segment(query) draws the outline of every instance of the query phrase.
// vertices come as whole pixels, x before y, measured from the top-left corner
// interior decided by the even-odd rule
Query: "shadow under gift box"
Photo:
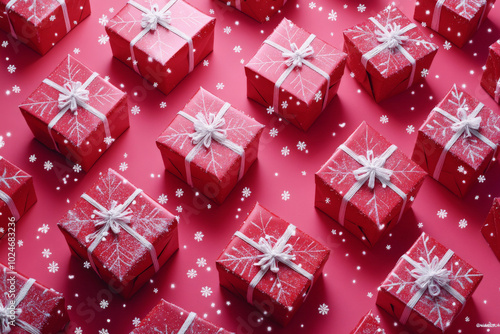
[[[315,175],[316,190],[315,201],[315,206],[342,225],[366,245],[371,247],[397,224],[405,211],[410,209],[427,173],[411,160],[399,149],[390,143],[380,134],[363,121],[346,141],[341,145]],[[385,155],[391,150],[391,154]]]
[[[90,4],[89,0],[0,0],[0,19],[0,29],[10,33],[15,38],[19,40],[43,56],[46,53],[72,29],[83,20],[90,15]],[[7,6],[10,9],[6,12]]]
[[[482,233],[487,242],[500,262],[500,197],[496,197],[493,202],[493,204],[488,214],[485,222],[481,230]]]
[[[2,314],[2,321],[0,329],[0,333],[21,334],[29,333],[50,334],[60,333],[69,322],[69,317],[65,305],[65,301],[63,295],[50,288],[48,288],[38,282],[19,273],[12,271],[4,264],[0,263],[0,303],[7,313],[5,314],[6,318]],[[13,319],[9,317],[10,311],[19,310],[19,314]]]
[[[181,0],[159,0],[155,1],[138,0],[129,2],[105,25],[114,57],[120,60],[147,80],[166,95],[205,58],[213,50],[215,19],[201,12],[189,4]],[[161,15],[155,13],[165,12]]]
[[[17,221],[36,203],[37,199],[33,183],[33,179],[31,175],[28,174],[1,156],[0,157],[0,226],[3,230],[0,234],[0,238],[6,234],[13,231],[12,228],[15,227],[9,224],[12,217]]]
[[[425,170],[436,180],[460,198],[466,195],[470,188],[478,182],[480,176],[485,174],[498,154],[498,146],[500,142],[500,113],[496,110],[491,109],[461,89],[454,85],[445,97],[430,113],[427,118],[419,129],[413,153],[412,159]]]
[[[333,47],[314,35],[297,26],[285,17],[263,43],[255,55],[245,66],[245,72],[247,80],[247,96],[270,110],[283,117],[302,130],[307,131],[313,123],[337,93],[344,70],[347,55]]]
[[[496,103],[500,104],[500,39],[499,39],[489,47],[489,51],[488,56],[483,73],[481,80],[481,85],[486,91],[493,98]]]
[[[287,325],[303,303],[311,290],[313,283],[319,279],[331,251],[313,238],[261,206],[257,203],[249,215],[218,258],[216,264],[221,285],[233,293],[245,299],[267,317],[268,316],[283,326]]]
[[[80,165],[84,171],[88,171],[97,160],[109,147],[129,126],[127,95],[70,55],[56,67],[56,68],[19,107],[35,138],[49,148],[57,151],[70,161]],[[55,84],[59,89],[50,86],[47,82]],[[78,99],[71,94],[78,94]],[[63,99],[62,95],[68,97]]]
[[[393,269],[378,289],[377,304],[404,325],[415,333],[441,334],[451,325],[461,311],[465,303],[469,300],[483,278],[482,274],[453,252],[423,232],[414,244],[398,261]]]
[[[130,297],[153,276],[178,248],[177,219],[168,211],[113,170],[109,168],[81,198],[77,200],[76,204],[57,225],[66,239],[72,254],[83,261],[89,261],[96,272],[113,290],[126,298]]]
[[[202,88],[199,90],[186,105],[181,113],[180,111],[156,141],[167,170],[193,187],[201,191],[204,195],[220,204],[224,201],[236,184],[246,173],[258,156],[259,142],[264,126],[258,122]]]

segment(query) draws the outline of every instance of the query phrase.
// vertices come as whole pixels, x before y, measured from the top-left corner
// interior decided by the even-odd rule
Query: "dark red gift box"
[[[481,80],[481,86],[485,89],[488,94],[492,96],[495,101],[500,104],[500,39],[499,39],[489,47],[489,52],[484,71]]]
[[[235,8],[251,17],[260,22],[269,21],[270,17],[277,13],[284,5],[288,0],[221,0],[229,6],[235,7]]]
[[[394,226],[400,219],[404,211],[410,208],[422,184],[426,173],[400,150],[389,142],[375,130],[363,122],[337,150],[315,175],[316,191],[315,206],[337,221],[368,246],[372,246]],[[372,167],[382,168],[375,173]]]
[[[126,93],[121,91],[70,55],[56,67],[56,68],[19,107],[28,125],[36,138],[46,146],[59,152],[68,159],[81,166],[84,171],[88,171],[97,160],[107,149],[129,126],[127,99]]]
[[[336,94],[345,68],[346,55],[312,34],[296,26],[289,20],[284,18],[273,32],[264,42],[253,58],[245,66],[245,72],[247,79],[247,96],[286,119],[301,129],[307,130],[319,116],[322,111]]]
[[[459,47],[464,46],[472,37],[481,24],[486,18],[489,12],[493,7],[496,0],[417,0],[415,8],[414,19],[421,22],[423,26],[427,26],[441,35]]]
[[[177,306],[162,299],[146,316],[140,323],[138,327],[129,334],[144,334],[163,333],[188,334],[192,333],[215,334],[231,334],[231,333],[199,317],[193,312],[189,312]]]
[[[149,1],[143,0],[137,0],[128,2],[106,25],[106,31],[110,39],[110,43],[114,57],[122,61],[164,93],[168,94],[185,76],[213,50],[215,19],[206,15],[191,5],[181,0],[174,1],[166,0]]]
[[[165,131],[161,134],[156,143],[161,152],[166,169],[192,186],[198,189],[205,195],[221,204],[239,180],[248,170],[252,164],[257,159],[259,140],[264,126],[227,103],[201,88],[188,103],[183,110],[177,114]]]
[[[244,298],[262,312],[284,326],[289,322],[309,293],[314,282],[318,279],[329,256],[330,251],[320,243],[291,224],[278,217],[258,204],[254,208],[217,260],[216,265],[219,275],[221,285],[235,294]]]
[[[485,222],[481,230],[484,237],[488,243],[498,259],[500,260],[500,198],[498,197],[494,199],[493,204],[488,214]]]
[[[353,331],[351,331],[351,334],[385,334],[385,330],[381,328],[379,322],[374,316],[372,312],[373,311],[369,311],[360,321],[357,325]]]
[[[42,55],[46,53],[73,28],[90,15],[90,4],[88,0],[0,0],[0,29],[11,33],[11,35]]]
[[[449,327],[460,312],[465,304],[469,300],[482,279],[483,275],[457,255],[434,239],[423,233],[409,250],[398,261],[395,267],[378,289],[377,304],[397,319],[407,327],[416,333],[442,333]]]
[[[11,233],[14,229],[15,231],[13,222],[18,220],[35,204],[37,200],[32,177],[28,174],[2,157],[0,155],[0,238],[5,234],[9,232],[9,226],[11,229]]]
[[[454,85],[447,95],[431,112],[419,130],[412,158],[418,164],[435,179],[459,197],[463,197],[472,186],[481,179],[484,175],[496,154],[497,147],[500,143],[500,113],[485,106],[466,92]]]
[[[147,282],[172,255],[178,248],[177,218],[139,189],[113,170],[109,168],[88,191],[79,198],[75,205],[57,225],[65,237],[72,253],[76,257],[89,262],[100,277],[114,290],[126,298],[132,296],[141,286]]]
[[[69,317],[66,310],[64,298],[62,294],[41,284],[14,271],[0,262],[0,307],[3,313],[0,325],[0,333],[23,334],[52,334],[57,333],[63,330],[69,322]]]
[[[422,81],[427,74],[438,48],[427,36],[396,7],[388,7],[366,21],[358,25],[344,31],[344,50],[348,55],[347,64],[356,79],[377,102],[397,94],[405,90],[415,83]]]

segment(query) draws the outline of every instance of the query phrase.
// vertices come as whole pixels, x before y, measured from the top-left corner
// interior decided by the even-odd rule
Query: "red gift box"
[[[482,178],[496,154],[497,147],[500,143],[500,113],[485,106],[469,94],[454,85],[450,91],[445,97],[431,112],[419,130],[412,159],[431,175],[435,179],[459,197],[463,197],[467,192],[478,180]]]
[[[209,334],[231,334],[231,333],[199,317],[196,313],[187,311],[177,306],[162,299],[146,316],[140,323],[140,325],[129,334],[177,333],[176,334],[198,333]]]
[[[375,16],[360,24],[344,31],[344,50],[348,55],[347,64],[357,80],[377,102],[397,94],[407,89],[415,83],[422,81],[427,74],[438,48],[429,38],[396,7],[388,7]]]
[[[201,88],[188,103],[183,111],[179,112],[166,129],[157,140],[157,145],[161,152],[166,169],[192,186],[199,189],[203,194],[221,204],[236,184],[243,176],[257,158],[259,141],[264,126],[217,97]]]
[[[11,33],[11,35],[42,55],[46,53],[60,40],[83,20],[90,15],[90,4],[88,0],[0,0],[0,19],[0,29]]]
[[[404,325],[416,333],[442,333],[451,325],[482,280],[483,275],[453,252],[429,236],[423,233],[409,250],[398,261],[395,267],[378,289],[377,304],[397,319]]]
[[[410,208],[422,184],[426,173],[400,150],[389,142],[375,130],[363,122],[345,142],[339,146],[332,156],[315,175],[316,191],[315,206],[337,221],[368,246],[372,246],[398,222],[404,212]]]
[[[492,8],[496,0],[417,0],[415,8],[414,19],[435,31],[459,47],[464,46],[466,42],[470,40],[478,28],[485,19]]]
[[[486,91],[489,94],[494,98],[495,102],[500,103],[500,40],[498,40],[489,47],[489,52],[484,71],[481,80],[481,85]]]
[[[30,175],[0,156],[0,238],[5,234],[12,231],[14,225],[14,221],[18,220],[36,203],[37,199],[31,175]]]
[[[264,22],[269,21],[270,17],[277,13],[283,7],[287,0],[220,0],[225,2],[229,6],[235,7],[235,8],[251,17],[260,22]]]
[[[280,218],[261,206],[257,203],[252,211],[217,260],[216,264],[220,280],[220,284],[235,294],[244,298],[256,307],[266,316],[270,317],[284,326],[288,323],[307,297],[314,282],[320,277],[323,267],[329,256],[330,251],[320,243],[291,224]]]
[[[380,327],[379,322],[374,316],[370,310],[360,321],[356,327],[352,332],[351,330],[351,334],[385,334],[385,330]]]
[[[307,130],[336,94],[345,68],[346,55],[312,34],[298,27],[287,19],[283,19],[273,32],[264,42],[253,58],[244,66],[247,79],[247,96],[283,117],[301,129]]]
[[[169,212],[143,192],[113,170],[109,168],[90,189],[79,198],[75,205],[57,225],[65,237],[72,254],[81,259],[89,262],[98,275],[113,289],[127,299],[154,275],[178,248],[177,219]]]
[[[66,310],[64,298],[62,294],[37,282],[33,278],[28,278],[12,270],[0,262],[0,308],[2,315],[0,326],[0,333],[21,334],[52,334],[57,333],[63,330],[69,322],[69,317]]]
[[[19,107],[28,125],[36,138],[48,147],[59,152],[68,159],[78,164],[87,172],[107,149],[129,126],[127,95],[74,58],[69,55],[37,88]]]
[[[488,243],[498,259],[500,260],[500,198],[498,197],[494,199],[493,204],[489,212],[485,222],[481,230],[484,237]]]
[[[164,93],[168,94],[185,76],[213,50],[215,19],[206,15],[191,5],[181,0],[160,0],[156,1],[136,0],[131,0],[106,24],[106,31],[110,39],[110,43],[114,57],[122,61]]]

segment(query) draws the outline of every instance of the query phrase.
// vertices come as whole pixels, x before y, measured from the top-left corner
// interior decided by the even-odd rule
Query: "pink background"
[[[379,315],[388,333],[406,333],[388,314],[375,306],[376,290],[402,253],[408,249],[422,231],[427,232],[485,274],[484,280],[451,329],[449,333],[485,333],[486,329],[476,328],[477,323],[500,323],[500,264],[479,232],[494,197],[500,195],[500,167],[497,162],[486,175],[486,181],[477,185],[462,201],[430,178],[425,181],[411,212],[407,213],[391,235],[383,239],[372,249],[368,249],[331,219],[314,208],[314,174],[361,121],[365,120],[410,156],[417,133],[406,133],[407,126],[419,127],[429,112],[455,83],[466,86],[467,90],[491,108],[499,108],[479,84],[489,45],[500,37],[500,9],[494,8],[471,42],[462,49],[453,46],[447,51],[440,36],[432,37],[440,47],[426,82],[379,104],[375,103],[346,71],[337,96],[307,133],[280,121],[276,116],[266,114],[265,108],[247,99],[243,64],[253,56],[260,44],[284,16],[341,49],[343,30],[369,17],[388,4],[384,0],[366,1],[366,12],[357,11],[358,3],[318,0],[314,9],[309,8],[309,0],[290,0],[281,12],[262,25],[218,1],[191,0],[205,13],[213,9],[217,18],[215,52],[208,56],[209,66],[199,65],[168,97],[154,89],[120,61],[113,59],[109,45],[100,45],[97,39],[106,32],[98,19],[105,15],[109,18],[125,4],[124,0],[91,1],[92,15],[60,42],[44,58],[0,32],[0,41],[9,41],[8,47],[0,49],[0,87],[2,105],[0,131],[6,143],[0,154],[34,176],[39,201],[17,224],[17,237],[24,244],[16,250],[18,270],[65,294],[71,319],[70,334],[79,326],[86,333],[97,333],[104,328],[110,333],[129,333],[133,327],[132,320],[136,317],[142,318],[162,297],[200,315],[221,326],[240,333],[348,333],[370,308]],[[180,216],[180,251],[129,301],[111,293],[94,272],[72,257],[56,223],[96,178],[99,173],[109,167],[117,169],[123,161],[129,165],[123,175],[154,198],[164,194],[168,196],[167,209]],[[256,201],[313,236],[333,251],[324,269],[324,277],[318,281],[309,297],[286,330],[268,320],[258,322],[255,309],[242,300],[219,287],[214,261]],[[74,172],[71,165],[55,152],[50,151],[34,139],[17,107],[67,54],[75,48],[81,49],[75,57],[129,93],[129,105],[140,107],[140,113],[131,117],[131,126],[87,174]],[[201,86],[266,124],[261,142],[259,159],[222,205],[218,206],[199,197],[184,183],[165,171],[155,141],[174,116]],[[414,1],[396,3],[408,16],[412,17]],[[7,243],[5,237],[0,243],[0,260],[7,261]],[[328,304],[329,312],[325,315],[318,313],[318,306]],[[214,292],[208,297],[203,297],[200,290],[207,286]],[[328,14],[332,9],[339,14],[336,21],[328,20]],[[53,261],[59,265],[56,273],[49,272],[48,267]],[[49,171],[44,170],[44,161],[51,161],[55,167]],[[307,151],[298,151],[298,141],[306,142]],[[198,267],[196,261],[203,256],[208,266]],[[197,276],[191,280],[187,275],[189,269],[197,270]],[[241,191],[247,186],[251,191],[250,197],[244,198]],[[442,209],[447,211],[447,217],[441,220],[436,213]],[[110,302],[105,310],[98,306],[103,298]],[[280,131],[274,139],[268,132],[274,127]],[[200,243],[193,238],[200,230],[204,236]],[[285,202],[280,196],[288,190],[291,198]],[[460,219],[467,219],[467,228],[459,228]],[[288,147],[290,154],[286,157],[281,154],[282,147]],[[179,187],[185,192],[181,198],[174,195]],[[48,259],[41,255],[45,248],[52,253]],[[7,71],[8,64],[18,68],[12,74]],[[33,153],[37,159],[33,164],[27,160]],[[20,86],[20,93],[13,93],[13,85]],[[389,121],[384,124],[379,120],[385,114]],[[38,229],[48,223],[48,233]],[[218,83],[225,84],[222,90],[215,89]],[[230,34],[223,33],[226,26],[231,28]],[[166,102],[167,108],[160,108],[160,102]],[[492,333],[500,332],[500,328],[491,328]],[[239,44],[242,52],[233,51]]]

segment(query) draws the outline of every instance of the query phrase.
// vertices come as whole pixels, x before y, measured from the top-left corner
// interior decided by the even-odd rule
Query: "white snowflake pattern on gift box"
[[[1,176],[0,174],[0,185],[2,184],[6,186],[9,190],[14,183],[19,184],[21,184],[22,180],[23,179],[30,178],[30,176],[28,175],[21,175],[22,171],[21,170],[17,170],[15,174],[8,174],[7,172],[7,168],[5,168]]]

